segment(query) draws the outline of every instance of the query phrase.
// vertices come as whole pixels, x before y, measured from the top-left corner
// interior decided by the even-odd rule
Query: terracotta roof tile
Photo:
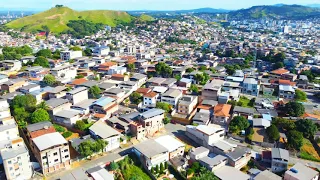
[[[228,104],[219,104],[215,106],[214,109],[214,115],[217,116],[229,117],[231,115],[229,114],[232,106]]]
[[[152,90],[149,88],[138,88],[136,91],[136,92],[144,95],[150,92]]]
[[[121,77],[121,78],[125,76],[121,74],[112,74],[112,77]]]
[[[30,134],[31,138],[35,138],[43,135],[56,132],[55,128],[52,126],[47,129],[43,129],[36,131],[30,132]]]
[[[151,91],[151,92],[148,93],[144,95],[146,97],[153,98],[158,95],[156,92]]]
[[[83,78],[79,79],[77,79],[71,82],[70,84],[73,85],[79,85],[85,82],[87,82],[87,80]]]
[[[279,68],[281,69],[277,69],[273,71],[271,71],[271,73],[279,75],[285,74],[291,72],[283,68]]]

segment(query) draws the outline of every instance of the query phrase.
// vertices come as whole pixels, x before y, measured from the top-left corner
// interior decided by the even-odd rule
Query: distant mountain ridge
[[[292,5],[278,4],[280,5],[262,6],[254,6],[250,8],[229,12],[230,17],[235,18],[241,19],[246,18],[250,18],[254,19],[261,18],[266,18],[264,17],[279,19],[300,19],[312,17],[320,17],[320,10],[319,8],[315,8],[299,5]]]
[[[218,9],[206,7],[206,8],[193,9],[187,10],[142,10],[126,11],[130,14],[136,15],[137,14],[151,14],[168,13],[173,14],[190,13],[225,13],[230,12],[230,10],[222,9]]]

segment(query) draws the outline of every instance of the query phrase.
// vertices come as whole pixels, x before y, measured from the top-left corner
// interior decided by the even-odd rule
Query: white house
[[[146,106],[150,106],[155,107],[157,102],[157,99],[159,95],[158,93],[152,91],[144,95],[143,96],[143,105]]]
[[[108,75],[117,74],[122,74],[122,75],[127,72],[127,68],[126,67],[118,66],[113,66],[111,67],[110,67],[108,71]]]
[[[71,126],[75,124],[76,124],[76,123],[80,118],[80,111],[69,109],[71,110],[62,110],[56,113],[54,116],[55,121],[59,122],[60,123],[67,124],[65,125]]]
[[[76,68],[74,68],[70,65],[65,65],[63,66],[62,66],[54,68],[51,69],[51,74],[56,77],[63,78],[75,78],[77,76],[77,72]]]
[[[167,149],[169,153],[169,159],[173,159],[175,157],[179,156],[183,156],[184,152],[185,146],[182,142],[173,137],[169,135],[164,135],[166,136],[162,136],[154,140],[158,143]]]
[[[162,94],[161,97],[161,102],[165,102],[170,104],[171,105],[173,106],[171,107],[176,107],[176,104],[177,106],[179,100],[182,96],[182,92],[180,90],[174,89],[169,89],[169,90]]]
[[[61,51],[60,56],[61,60],[66,61],[70,61],[68,60],[73,59],[77,58],[82,57],[82,51]]]
[[[66,93],[66,97],[73,105],[78,103],[84,100],[88,99],[88,91],[86,87],[79,87]]]
[[[144,164],[149,170],[153,167],[160,166],[161,163],[164,163],[168,161],[169,159],[169,153],[167,149],[154,140],[150,139],[147,140],[135,146],[134,147],[133,152],[135,152],[139,158],[143,165]]]
[[[104,151],[109,152],[107,151],[111,151],[120,147],[120,133],[111,127],[107,125],[104,121],[97,121],[96,123],[92,125],[89,129],[90,133],[94,138],[98,138],[108,142],[108,143]]]
[[[11,117],[11,115],[8,102],[5,100],[0,100],[0,119],[2,119],[6,118]]]
[[[110,49],[109,47],[98,47],[94,49],[92,55],[95,56],[100,57],[101,56],[105,56],[109,55]]]
[[[204,145],[204,146],[208,145],[212,145],[217,142],[224,139],[225,131],[225,129],[224,128],[220,128],[209,126],[204,125],[194,126],[188,125],[186,130],[186,135],[200,144]]]
[[[243,93],[255,96],[258,96],[259,94],[260,85],[259,85],[258,81],[253,78],[246,78],[243,82],[243,86],[242,91]]]
[[[294,99],[295,97],[295,90],[292,86],[288,85],[279,85],[279,98],[290,99]]]
[[[2,68],[3,66],[6,70],[15,71],[19,71],[22,67],[22,63],[18,60],[6,60],[2,61]]]

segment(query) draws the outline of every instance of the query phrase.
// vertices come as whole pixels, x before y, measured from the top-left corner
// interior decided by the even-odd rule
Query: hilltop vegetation
[[[152,16],[144,14],[143,14],[137,19],[140,21],[145,22],[150,21],[154,21],[154,18]]]
[[[69,21],[82,20],[89,21],[93,23],[100,23],[106,25],[113,26],[113,27],[119,24],[124,23],[128,23],[132,22],[134,18],[125,12],[104,10],[80,11],[76,11],[66,7],[57,6],[57,7],[51,9],[37,14],[18,19],[5,25],[9,28],[16,29],[20,29],[26,32],[36,32],[42,30],[44,30],[43,27],[48,27],[52,33],[59,33],[67,31],[71,29],[68,25]]]
[[[312,17],[320,15],[320,9],[318,8],[314,8],[298,5],[284,5],[280,6],[254,6],[250,8],[246,9],[236,10],[238,11],[233,11],[229,13],[231,17],[240,19],[243,18],[254,18],[254,19],[267,17],[270,18],[274,18],[279,19],[283,18],[292,19],[299,19]]]

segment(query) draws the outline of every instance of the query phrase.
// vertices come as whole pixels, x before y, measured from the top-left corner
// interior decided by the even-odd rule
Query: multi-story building
[[[240,170],[242,167],[246,166],[248,162],[251,158],[251,151],[249,149],[245,148],[236,148],[235,150],[225,155],[229,158],[228,159],[229,165],[235,168]]]
[[[1,62],[3,68],[4,66],[5,70],[15,71],[19,71],[22,67],[22,63],[18,60],[5,60]]]
[[[298,162],[295,165],[285,172],[283,180],[318,180],[319,178],[319,172],[310,168],[303,164]]]
[[[295,97],[295,90],[292,86],[288,85],[279,85],[279,98],[290,99],[294,99]]]
[[[176,107],[178,103],[178,101],[182,96],[182,92],[180,90],[174,89],[169,89],[169,90],[162,94],[161,97],[161,102],[165,102],[170,104],[171,105],[173,106],[171,107]]]
[[[288,166],[289,158],[289,152],[287,150],[279,148],[272,148],[271,155],[272,157],[271,162],[271,166],[272,172],[281,172],[287,170]]]
[[[74,79],[77,75],[77,69],[73,67],[70,65],[65,65],[57,67],[51,69],[51,74],[56,77],[59,78],[70,78]]]
[[[177,113],[182,114],[189,115],[196,107],[198,103],[198,97],[196,96],[184,95],[186,96],[181,96],[183,97],[179,100],[178,104]]]
[[[2,91],[6,91],[10,93],[14,92],[18,89],[27,84],[27,83],[26,79],[22,78],[18,78],[16,79],[11,79],[7,81],[2,83],[1,85],[1,89]]]
[[[243,86],[242,91],[244,94],[248,94],[254,96],[258,96],[259,94],[260,85],[259,84],[257,80],[253,78],[246,78],[243,82]]]
[[[9,103],[5,100],[0,100],[0,119],[2,119],[7,118],[11,116],[9,105]]]
[[[69,60],[77,58],[82,57],[82,51],[61,51],[60,56],[61,60],[65,61],[69,61]]]
[[[11,117],[5,117],[7,118],[0,119],[0,138],[0,142],[4,142],[10,140],[15,139],[19,137],[19,133],[17,125],[13,117],[9,116]]]
[[[66,97],[73,105],[78,103],[80,102],[88,99],[88,92],[87,88],[83,87],[78,87],[80,88],[77,88],[66,93]]]
[[[110,117],[112,113],[116,112],[118,109],[118,104],[116,103],[116,99],[109,97],[102,97],[100,98],[92,104],[91,109],[96,113],[100,114],[104,114],[107,116],[105,117]]]
[[[215,124],[221,125],[222,126],[226,126],[228,124],[231,114],[230,116],[230,111],[232,106],[228,104],[219,104],[214,107],[213,122]]]
[[[185,147],[185,145],[181,142],[173,137],[168,135],[164,136],[162,136],[154,140],[158,143],[167,149],[169,153],[169,160],[170,160],[176,157],[181,156],[179,157],[183,156]]]
[[[202,94],[201,99],[204,100],[218,100],[218,97],[221,92],[222,86],[224,82],[223,80],[211,80],[213,81],[209,82],[204,86],[202,90]]]
[[[188,125],[186,131],[186,135],[193,140],[203,146],[206,147],[209,145],[212,145],[217,142],[224,139],[225,131],[225,129],[224,128],[220,128],[212,127],[204,125],[194,126]]]
[[[33,172],[32,165],[30,161],[29,151],[24,143],[22,138],[18,138],[9,142],[10,146],[6,148],[1,150],[1,156],[7,180],[24,179],[31,179]]]
[[[149,92],[144,95],[143,96],[143,105],[146,106],[150,107],[154,107],[156,106],[158,95],[159,97],[158,93],[152,91],[150,92]]]

